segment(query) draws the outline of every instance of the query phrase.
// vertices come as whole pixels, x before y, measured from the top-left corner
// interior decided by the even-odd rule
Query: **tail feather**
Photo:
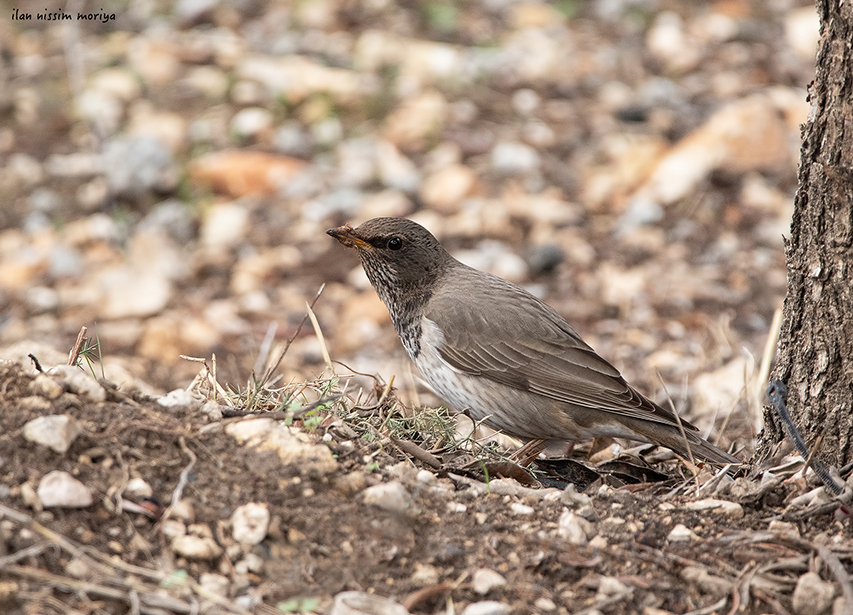
[[[719,464],[742,464],[741,460],[726,452],[702,438],[694,426],[684,422],[684,433],[675,425],[628,419],[623,419],[622,423],[636,434],[638,439],[642,440],[669,448],[686,459],[691,459],[691,452],[694,459]]]
[[[668,430],[666,434],[657,434],[657,442],[671,449],[685,458],[690,459],[690,453],[697,459],[719,464],[741,464],[741,460],[726,452],[702,438],[694,432],[687,431],[683,434],[676,428]]]

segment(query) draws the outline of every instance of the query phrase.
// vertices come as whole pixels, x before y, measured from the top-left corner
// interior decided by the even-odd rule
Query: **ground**
[[[54,400],[32,394],[33,371],[9,362],[0,368],[0,485],[4,485],[0,550],[2,607],[4,613],[107,613],[256,612],[329,612],[334,595],[350,589],[399,600],[413,613],[463,611],[468,604],[495,600],[508,609],[482,612],[545,613],[792,612],[792,592],[797,579],[808,570],[827,571],[818,549],[851,563],[851,524],[830,509],[801,518],[786,510],[786,497],[804,492],[803,480],[791,479],[758,495],[755,489],[731,490],[722,499],[742,502],[735,512],[689,509],[689,503],[708,499],[694,494],[694,481],[680,478],[613,488],[598,482],[587,489],[591,497],[554,489],[526,489],[512,479],[475,480],[456,471],[426,469],[385,440],[347,439],[339,418],[327,413],[309,438],[332,451],[337,464],[327,472],[308,462],[283,463],[276,453],[239,446],[222,426],[245,418],[212,419],[197,408],[164,408],[157,400],[111,392],[103,402],[66,391]],[[23,504],[24,491],[53,469],[69,472],[95,493],[94,503],[87,508],[33,510]],[[24,439],[22,426],[37,416],[66,413],[82,422],[83,430],[64,455]],[[265,538],[256,545],[238,545],[231,536],[231,514],[246,503],[262,503],[272,516]],[[200,535],[207,533],[221,547],[213,557],[191,558],[175,552],[164,528],[168,517]],[[155,513],[149,516],[116,507],[131,478],[141,477],[152,487]],[[404,486],[404,505],[368,501],[365,488],[386,482]],[[207,589],[214,581],[206,573],[219,574],[226,590],[218,597]],[[176,489],[182,490],[183,505],[162,517]],[[480,569],[496,572],[502,580],[491,586]],[[689,529],[680,541],[673,531],[680,523]],[[570,512],[586,519],[573,526]]]

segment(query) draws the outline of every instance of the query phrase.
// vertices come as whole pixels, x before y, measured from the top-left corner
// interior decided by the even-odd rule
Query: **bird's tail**
[[[726,452],[702,438],[695,432],[686,428],[684,434],[676,426],[665,430],[664,434],[656,433],[657,442],[671,449],[686,459],[690,459],[691,452],[694,459],[719,464],[741,464],[741,460]]]
[[[697,461],[702,460],[717,464],[741,464],[742,461],[707,441],[698,435],[698,430],[688,422],[682,421],[683,431],[675,424],[668,424],[660,422],[644,421],[623,418],[622,422],[637,434],[637,439],[643,440],[669,448],[684,458],[690,460],[691,456]]]

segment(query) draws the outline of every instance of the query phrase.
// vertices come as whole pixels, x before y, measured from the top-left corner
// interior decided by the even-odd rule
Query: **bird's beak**
[[[327,234],[337,239],[343,246],[359,249],[373,249],[372,245],[358,237],[352,227],[348,225],[345,225],[340,227],[327,230]]]

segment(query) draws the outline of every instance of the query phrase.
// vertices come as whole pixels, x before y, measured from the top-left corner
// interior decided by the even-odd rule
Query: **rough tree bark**
[[[843,0],[817,0],[821,26],[821,36],[816,59],[816,77],[809,87],[810,115],[804,127],[798,182],[790,239],[785,245],[788,275],[777,361],[772,377],[786,383],[788,390],[788,406],[807,443],[812,447],[822,438],[817,456],[825,463],[839,467],[853,460],[853,3]],[[764,457],[784,433],[772,408],[765,407],[765,428],[759,443],[758,458]]]

